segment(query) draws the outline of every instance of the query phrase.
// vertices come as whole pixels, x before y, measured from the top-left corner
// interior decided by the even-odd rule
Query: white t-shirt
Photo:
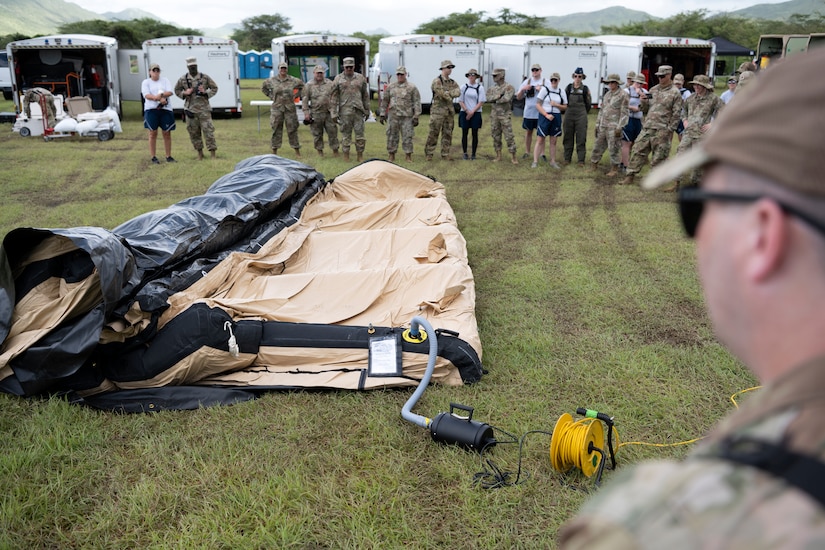
[[[521,89],[528,84],[536,88],[535,93],[532,97],[528,97],[526,93],[524,94],[525,104],[523,114],[523,118],[528,119],[538,119],[539,114],[536,107],[536,95],[544,84],[549,84],[549,80],[542,78],[535,79],[531,77],[529,77],[523,81],[519,89]]]
[[[542,101],[542,106],[547,114],[560,114],[561,110],[555,106],[551,106],[551,101],[565,105],[567,105],[568,101],[565,91],[559,87],[554,88],[547,86],[543,86],[536,96],[537,101]]]
[[[158,77],[160,78],[156,81],[151,78],[148,78],[143,81],[141,87],[141,94],[145,100],[144,107],[144,111],[154,109],[158,107],[159,103],[158,101],[146,99],[146,95],[157,95],[163,92],[172,92],[174,91],[170,82],[166,77]],[[171,111],[173,110],[169,101],[167,99],[167,104],[162,108]]]
[[[722,93],[720,97],[722,101],[726,104],[734,97],[735,91],[730,89],[729,89]]]

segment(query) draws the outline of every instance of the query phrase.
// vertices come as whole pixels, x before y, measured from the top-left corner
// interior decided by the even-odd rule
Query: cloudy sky
[[[257,0],[176,0],[169,2],[141,5],[140,7],[162,19],[184,27],[203,28],[217,28],[229,23],[240,23],[243,19],[257,15],[277,13],[289,19],[294,33],[317,31],[348,35],[354,32],[367,32],[383,29],[392,34],[407,34],[421,24],[436,18],[471,9],[495,16],[507,4],[499,0],[476,0],[472,2],[445,2],[438,0],[418,0],[410,2],[389,2],[385,0],[361,0],[357,2],[343,2],[339,0],[314,0],[310,2],[278,3],[269,7]],[[670,0],[647,0],[643,2],[618,4],[609,0],[580,0],[574,3],[550,3],[543,0],[524,0],[514,12],[543,17],[567,15],[576,12],[590,12],[617,5],[645,12],[658,17],[668,17],[680,12],[705,9],[712,13],[720,11],[732,11],[760,3],[778,3],[779,0],[685,0],[678,2]],[[135,6],[133,0],[74,0],[77,5],[97,13],[116,12]]]

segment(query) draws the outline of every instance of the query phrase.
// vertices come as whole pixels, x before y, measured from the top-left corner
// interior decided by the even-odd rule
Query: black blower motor
[[[444,412],[440,413],[434,418],[429,426],[433,440],[439,442],[447,444],[455,444],[479,452],[485,447],[496,445],[493,429],[489,424],[472,420],[474,408],[454,403],[450,403],[450,413]],[[468,416],[460,416],[454,412],[456,409],[467,412]]]

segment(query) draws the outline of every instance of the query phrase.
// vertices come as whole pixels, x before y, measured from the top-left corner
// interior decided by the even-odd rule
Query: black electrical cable
[[[523,446],[527,436],[531,434],[538,433],[544,434],[552,436],[552,432],[541,430],[533,430],[526,432],[519,438],[503,430],[494,427],[495,430],[504,434],[510,438],[509,440],[494,440],[483,447],[480,452],[480,458],[482,467],[482,471],[475,474],[473,480],[474,484],[478,484],[485,489],[491,489],[517,485],[529,479],[529,472],[525,472],[522,477],[522,468]],[[513,472],[501,470],[491,459],[484,457],[484,451],[490,446],[503,444],[516,443],[517,441],[519,445],[518,456],[518,468],[513,480]]]

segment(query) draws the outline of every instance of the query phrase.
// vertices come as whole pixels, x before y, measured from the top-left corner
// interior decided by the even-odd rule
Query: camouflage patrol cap
[[[603,82],[608,83],[612,82],[621,83],[621,80],[619,75],[615,73],[608,75],[603,81]]]
[[[668,65],[660,65],[655,74],[657,76],[661,76],[671,74],[673,73],[673,69],[672,66]]]
[[[680,82],[684,83],[685,79],[684,75],[680,74],[682,73],[676,73],[671,79],[675,82]],[[659,74],[658,72],[657,75]]]
[[[405,66],[398,66],[398,67],[396,70],[396,75],[406,75],[408,74],[406,69]]]
[[[505,74],[505,69],[501,68],[495,68],[492,72],[492,76],[504,76]]]
[[[343,60],[343,66],[346,67],[350,66],[354,67],[355,65],[355,59],[352,57],[345,57]]]
[[[550,75],[549,79],[552,80],[560,80],[560,75],[558,72],[554,72]]]
[[[447,59],[448,60],[443,60],[440,67],[441,69],[450,68],[450,69],[455,68],[455,66],[452,62],[451,60]]]
[[[693,77],[695,78],[687,84],[698,85],[704,87],[707,89],[712,91],[714,89],[714,85],[709,76],[702,74]]]
[[[626,79],[633,79],[637,76],[635,72],[635,71],[630,70],[626,75]]]
[[[280,62],[278,65],[278,69],[284,68],[288,68],[288,64],[285,62]]]
[[[160,70],[160,66],[156,63],[152,63],[149,68],[149,70],[150,72],[156,69],[159,70]]]
[[[821,144],[825,142],[825,127],[821,116],[811,116],[822,111],[822,106],[825,102],[825,86],[802,86],[795,88],[793,102],[788,104],[786,91],[789,82],[802,82],[811,75],[820,73],[825,63],[825,49],[816,49],[789,58],[753,78],[759,84],[748,91],[746,99],[731,102],[721,113],[704,139],[691,149],[654,168],[642,184],[647,189],[656,188],[691,170],[716,162],[734,166],[772,181],[777,185],[812,197],[825,198],[825,156],[819,153]],[[770,129],[770,138],[766,139],[766,128]]]
[[[313,70],[313,73],[324,73],[326,72],[326,68],[322,65],[316,65]]]
[[[197,59],[194,57],[189,57],[187,58],[186,59],[186,65],[188,66],[197,65]]]
[[[536,63],[531,66],[531,70],[541,70],[542,68],[540,64]]]

